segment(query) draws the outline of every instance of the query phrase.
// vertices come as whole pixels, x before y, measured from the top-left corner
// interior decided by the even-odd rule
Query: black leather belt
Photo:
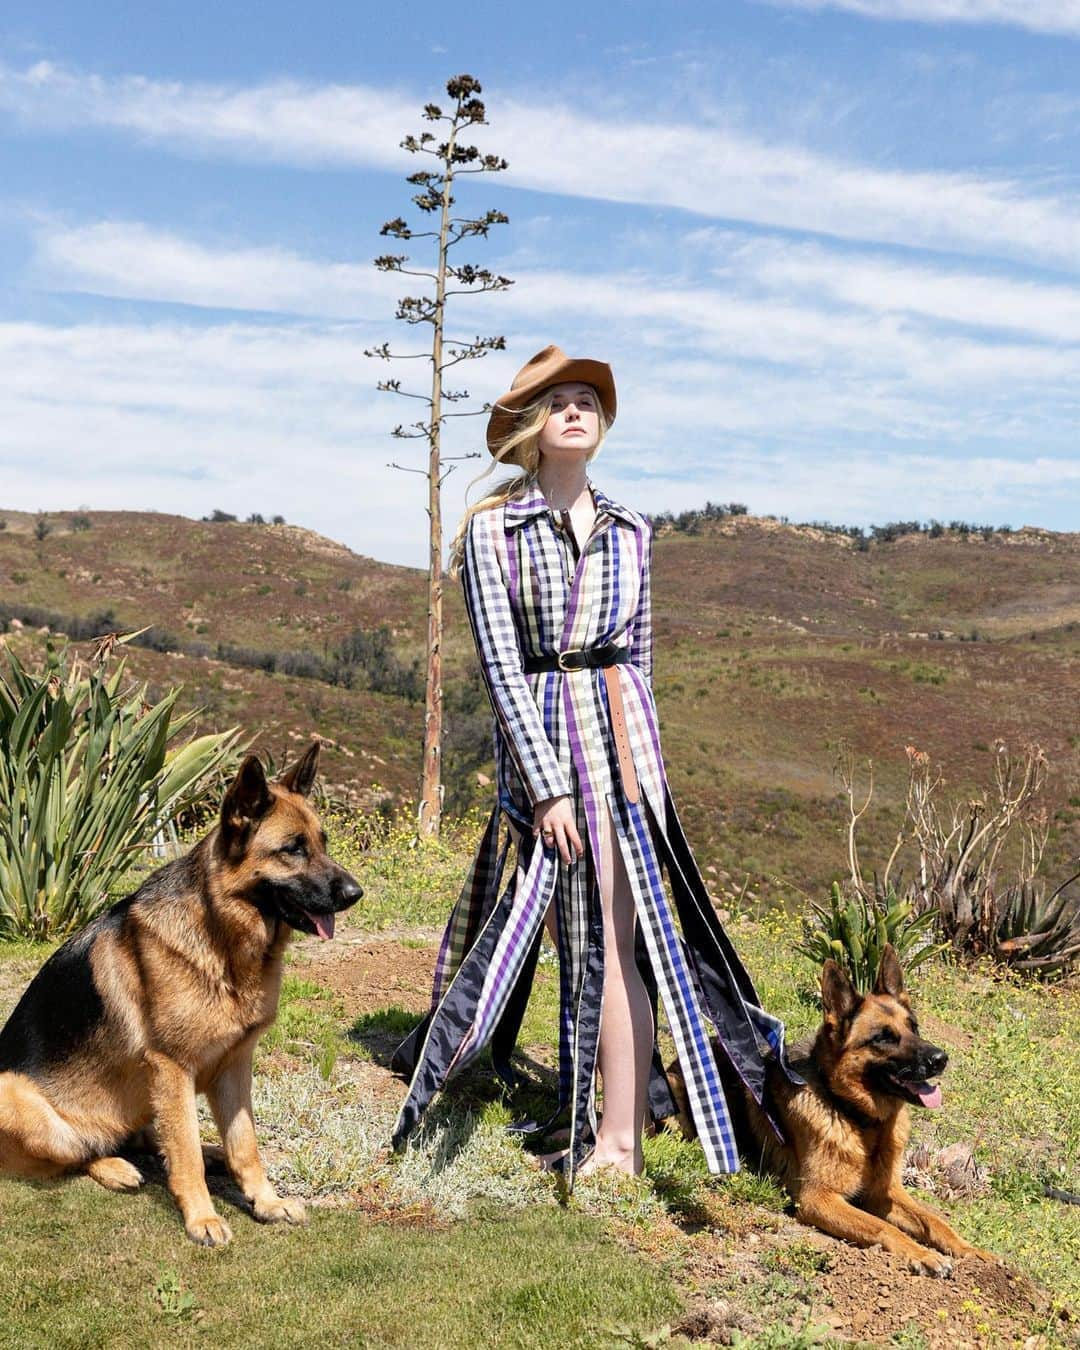
[[[524,660],[524,673],[529,674],[543,673],[559,670],[566,672],[605,668],[630,662],[629,648],[613,643],[607,643],[587,649],[574,649],[547,656],[528,658]]]

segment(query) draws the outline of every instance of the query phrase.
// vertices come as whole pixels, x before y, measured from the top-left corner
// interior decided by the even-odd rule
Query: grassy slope
[[[755,892],[791,901],[794,887],[818,891],[843,868],[844,810],[831,769],[841,740],[875,760],[879,796],[867,819],[870,860],[888,851],[898,820],[907,745],[914,744],[942,762],[959,795],[991,780],[996,738],[1016,748],[1033,739],[1045,746],[1054,769],[1047,796],[1053,827],[1048,870],[1057,876],[1080,850],[1080,733],[1074,712],[1080,677],[1080,536],[1026,532],[991,539],[911,536],[859,552],[844,538],[752,518],[707,526],[699,536],[665,534],[655,548],[656,685],[671,779],[689,830],[718,893],[738,892],[748,874]],[[424,581],[420,572],[377,564],[300,528],[201,524],[170,515],[91,512],[92,529],[73,533],[62,516],[44,542],[34,540],[31,517],[7,512],[8,529],[0,533],[0,584],[5,599],[84,615],[112,607],[122,625],[154,623],[184,638],[278,650],[330,647],[357,626],[391,625],[401,657],[420,655],[424,628]],[[158,686],[180,678],[215,726],[238,720],[279,756],[316,731],[334,741],[325,760],[328,782],[365,800],[409,800],[414,792],[422,709],[398,699],[171,655],[134,651],[131,667]],[[448,589],[446,659],[451,681],[472,655],[459,595]]]

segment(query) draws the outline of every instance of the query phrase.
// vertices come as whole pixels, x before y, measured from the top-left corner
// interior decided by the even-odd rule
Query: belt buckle
[[[566,658],[573,656],[578,656],[582,654],[582,649],[570,649],[567,651],[556,652],[557,666],[561,672],[571,673],[585,667],[580,667],[566,664]]]

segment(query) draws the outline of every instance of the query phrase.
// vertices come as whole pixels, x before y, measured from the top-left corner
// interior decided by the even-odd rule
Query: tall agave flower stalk
[[[146,686],[122,687],[125,664],[121,659],[110,672],[108,654],[116,640],[103,644],[89,667],[50,646],[44,671],[29,671],[9,649],[7,673],[0,675],[0,939],[25,938],[35,940],[64,937],[108,906],[126,871],[159,830],[198,801],[207,778],[233,754],[238,732],[234,729],[177,743],[198,712],[173,717],[178,687],[149,707]]]

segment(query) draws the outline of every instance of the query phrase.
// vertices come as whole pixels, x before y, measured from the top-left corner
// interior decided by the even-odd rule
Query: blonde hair
[[[493,451],[493,463],[468,485],[466,498],[473,487],[509,461],[520,468],[517,474],[496,484],[492,490],[478,502],[467,507],[451,543],[449,552],[448,573],[454,580],[459,577],[464,557],[464,544],[469,522],[478,512],[503,506],[508,502],[522,496],[537,482],[540,460],[539,437],[550,415],[554,396],[550,387],[515,414],[514,426]],[[593,459],[602,445],[608,426],[600,401],[594,391],[600,433],[597,444],[589,454],[588,461]]]

